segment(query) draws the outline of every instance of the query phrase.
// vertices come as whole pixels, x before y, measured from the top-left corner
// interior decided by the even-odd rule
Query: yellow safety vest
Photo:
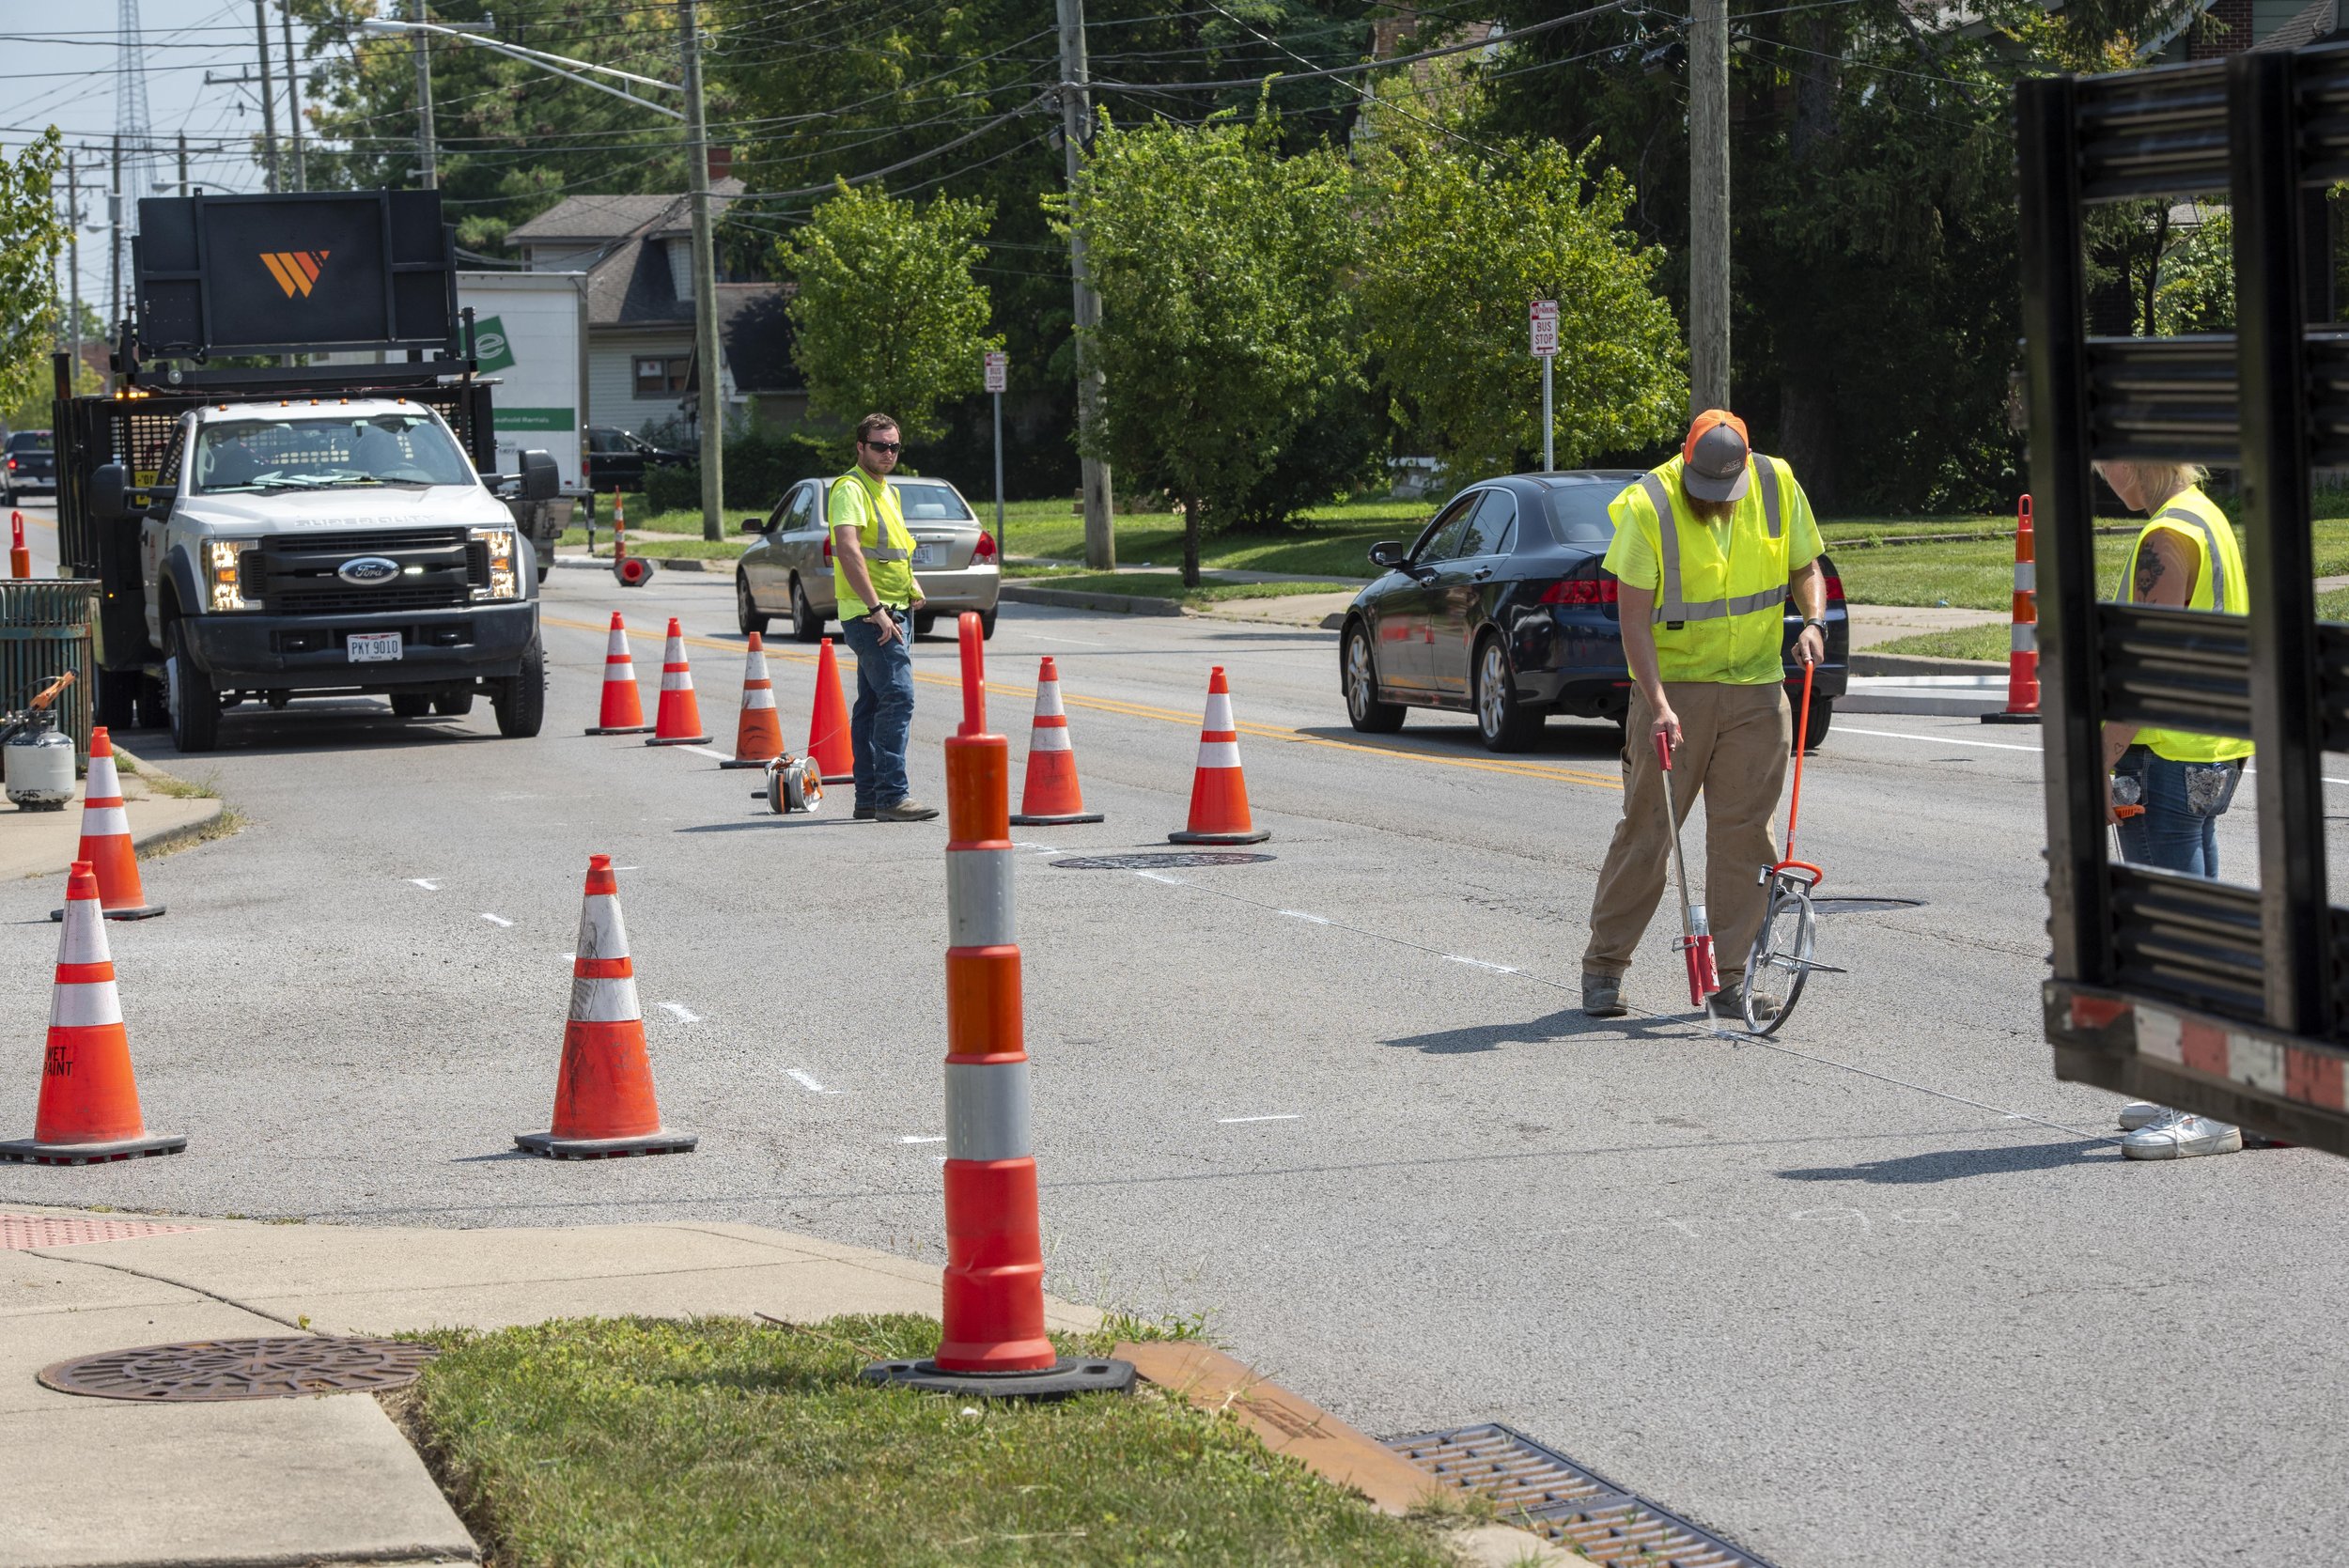
[[[1791,535],[1781,486],[1792,487],[1792,475],[1779,460],[1757,453],[1750,458],[1755,479],[1723,528],[1697,519],[1681,489],[1679,456],[1640,478],[1623,496],[1624,521],[1641,530],[1660,565],[1654,613],[1659,678],[1668,681],[1760,685],[1782,681],[1783,607],[1789,597]]]
[[[915,579],[910,565],[916,543],[904,522],[901,503],[894,488],[856,468],[834,479],[830,486],[826,513],[828,529],[855,526],[873,590],[883,602],[902,609],[911,603]],[[835,570],[835,598],[843,621],[869,614],[871,608],[857,598],[844,572]]]
[[[2196,564],[2195,580],[2186,609],[2239,615],[2248,614],[2248,577],[2235,532],[2219,508],[2197,488],[2189,488],[2172,498],[2144,525],[2132,550],[2123,582],[2123,598],[2134,592],[2138,556],[2155,529],[2174,531],[2187,540]],[[2248,739],[2145,727],[2138,730],[2135,740],[2165,759],[2183,762],[2220,762],[2251,756],[2254,747]]]

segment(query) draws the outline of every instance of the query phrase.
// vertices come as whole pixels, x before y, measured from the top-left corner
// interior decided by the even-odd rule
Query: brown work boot
[[[940,815],[937,809],[923,805],[909,797],[892,804],[877,807],[873,815],[876,820],[889,822],[909,822],[929,820]]]
[[[1622,1000],[1622,977],[1587,972],[1581,976],[1582,997],[1582,1011],[1588,1016],[1595,1017],[1612,1017],[1624,1016],[1627,1010]]]

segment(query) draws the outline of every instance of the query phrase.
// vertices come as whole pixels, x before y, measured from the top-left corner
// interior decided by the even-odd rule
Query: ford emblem
[[[398,576],[401,569],[397,562],[378,555],[350,559],[338,568],[336,575],[345,582],[360,585],[370,585],[387,582]]]

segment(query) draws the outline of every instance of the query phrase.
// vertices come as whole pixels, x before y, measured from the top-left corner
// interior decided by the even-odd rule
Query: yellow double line
[[[1622,784],[1617,774],[1535,762],[1470,757],[1330,738],[1295,729],[1241,722],[1237,731],[1250,737],[1277,742],[1315,746],[1370,756],[1577,784],[1619,792]],[[1120,700],[1071,695],[1064,690],[1063,704],[1072,707],[1197,728],[1201,715]],[[987,689],[990,695],[1034,702],[1034,688],[989,680]],[[593,632],[608,631],[608,626],[541,613],[543,625]],[[689,634],[681,641],[694,646],[726,652],[741,652],[741,644]],[[768,646],[769,657],[810,666],[817,664],[819,656]],[[960,691],[959,676],[917,672],[915,680]],[[845,662],[854,663],[852,655],[840,652]]]

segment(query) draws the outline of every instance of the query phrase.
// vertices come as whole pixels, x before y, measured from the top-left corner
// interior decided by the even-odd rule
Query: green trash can
[[[73,739],[78,766],[86,769],[91,736],[93,668],[91,630],[101,586],[95,580],[0,580],[0,709],[18,710],[57,675],[71,671],[76,679],[55,702],[59,728]]]

